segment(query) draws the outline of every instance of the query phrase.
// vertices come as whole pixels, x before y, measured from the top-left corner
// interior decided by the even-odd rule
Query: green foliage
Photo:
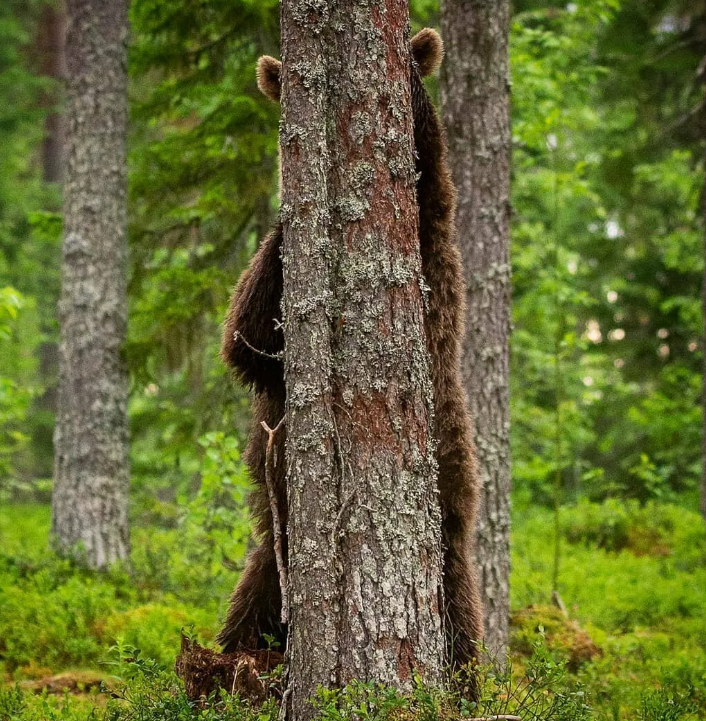
[[[644,512],[635,512],[635,505],[623,509],[610,502],[605,511],[593,509],[588,505],[562,510],[562,530],[571,545],[565,548],[565,556],[559,580],[559,591],[575,617],[582,621],[600,619],[600,626],[609,631],[629,633],[646,626],[675,625],[683,629],[691,626],[696,637],[706,641],[706,613],[700,589],[706,581],[706,558],[703,521],[698,514],[675,507],[660,508],[658,512],[653,505]],[[513,606],[519,608],[548,602],[551,589],[549,579],[554,558],[546,538],[551,516],[545,511],[534,511],[523,525],[522,542],[514,539],[513,566],[516,571],[516,580],[512,590]],[[594,539],[602,544],[604,548],[593,546]]]
[[[702,58],[702,20],[687,0],[577,0],[516,0],[511,35],[513,90],[513,261],[512,434],[516,524],[513,537],[513,664],[507,673],[486,672],[483,708],[420,686],[411,698],[360,684],[318,699],[321,716],[426,720],[507,712],[529,694],[522,718],[677,719],[706,716],[706,566],[703,520],[692,510],[701,467],[701,422],[703,221],[701,203],[704,175],[698,68]],[[26,679],[78,666],[107,669],[123,679],[114,698],[57,698],[0,688],[0,719],[193,718],[275,719],[274,705],[255,712],[236,699],[214,697],[203,708],[190,705],[170,671],[182,626],[193,626],[200,637],[211,640],[249,544],[246,474],[239,456],[248,428],[247,394],[230,384],[217,353],[228,292],[275,217],[278,107],[262,98],[255,85],[255,58],[278,52],[277,1],[135,0],[131,3],[130,256],[128,360],[131,374],[133,548],[130,565],[101,575],[79,570],[47,550],[48,510],[24,507],[0,508],[0,668],[8,678]],[[38,153],[52,84],[38,74],[33,47],[43,0],[9,0],[0,6],[0,500],[46,498],[51,465],[52,402],[61,221],[57,190],[42,183]],[[412,26],[439,25],[437,0],[413,0]],[[572,620],[546,605],[556,584]],[[557,565],[552,541],[558,539],[562,562]],[[556,518],[544,507],[559,504]],[[546,681],[555,691],[538,693]]]
[[[364,719],[368,721],[384,721],[404,719],[408,721],[448,721],[472,717],[492,718],[498,715],[518,715],[530,721],[581,721],[590,718],[590,710],[583,691],[567,678],[565,664],[554,660],[541,642],[534,643],[527,659],[519,670],[511,663],[501,671],[490,664],[476,669],[480,694],[479,701],[470,701],[463,691],[465,680],[459,676],[447,689],[431,688],[416,678],[414,692],[405,694],[382,684],[354,682],[341,689],[321,689],[314,701],[316,717],[322,721],[345,721],[349,719]]]
[[[511,665],[505,670],[483,667],[483,702],[476,706],[463,700],[464,679],[445,693],[419,685],[412,696],[403,696],[383,687],[356,683],[340,692],[323,692],[316,701],[320,715],[334,721],[362,717],[408,721],[439,721],[516,712],[524,719],[587,719],[639,721],[653,713],[679,713],[684,720],[706,714],[706,553],[704,524],[697,514],[676,506],[654,502],[644,506],[612,500],[602,504],[584,502],[561,511],[565,547],[559,589],[571,617],[548,605],[553,559],[551,545],[546,542],[548,510],[519,508],[513,538]],[[182,628],[190,628],[201,638],[212,641],[235,576],[186,547],[189,523],[211,519],[217,534],[221,517],[208,511],[215,498],[238,498],[244,489],[210,479],[203,497],[193,501],[194,517],[187,513],[175,528],[144,527],[134,533],[131,566],[102,574],[85,571],[55,557],[45,548],[49,509],[17,506],[0,512],[0,666],[8,680],[44,677],[63,670],[79,679],[77,668],[99,669],[117,698],[107,704],[113,718],[167,718],[167,714],[208,713],[212,719],[252,713],[229,698],[213,698],[202,711],[190,704],[171,672]],[[7,717],[26,719],[43,717],[71,720],[104,713],[105,700],[90,694],[69,700],[17,694],[8,687],[1,691],[0,709],[23,705]],[[230,465],[231,481],[241,476],[237,448],[224,436],[207,441],[212,457],[204,465]],[[268,705],[259,714],[276,713]],[[219,555],[217,543],[210,550]]]
[[[108,649],[117,638],[140,648],[164,667],[172,666],[178,648],[180,629],[193,624],[201,637],[212,638],[218,622],[219,608],[234,584],[234,574],[221,568],[214,575],[193,565],[181,529],[162,531],[153,528],[135,536],[131,569],[117,567],[105,574],[86,571],[48,551],[46,544],[48,525],[46,509],[24,509],[15,507],[11,517],[0,518],[0,666],[5,672],[34,675],[40,670],[95,666],[106,661]],[[162,549],[157,559],[169,572],[155,574],[157,566],[152,552],[155,547]],[[186,573],[187,567],[195,568],[193,574]],[[178,585],[179,578],[185,579],[183,587]]]
[[[44,243],[33,236],[31,218],[55,193],[41,184],[41,169],[35,154],[43,133],[43,123],[49,105],[42,100],[52,84],[37,74],[37,59],[32,50],[43,0],[6,0],[0,8],[0,288],[11,285],[24,297],[22,314],[13,320],[12,335],[0,332],[0,406],[14,408],[20,413],[0,411],[0,493],[7,492],[11,480],[13,489],[23,489],[33,474],[44,475],[47,469],[43,459],[51,455],[46,447],[30,455],[28,444],[45,420],[29,402],[40,393],[37,354],[47,325],[55,313],[52,279],[56,276],[56,257],[53,270],[42,263],[48,257]],[[6,320],[7,296],[5,290],[0,301],[0,325]],[[16,436],[10,444],[7,439],[8,433]]]
[[[373,721],[451,721],[483,714],[515,712],[532,721],[583,721],[590,718],[590,710],[581,691],[572,690],[566,683],[564,667],[550,659],[538,643],[523,671],[523,679],[516,681],[508,670],[499,675],[488,668],[481,672],[484,678],[482,699],[477,703],[471,703],[458,691],[427,687],[418,680],[411,695],[380,684],[353,683],[340,690],[321,690],[313,700],[316,718],[322,721],[343,721],[358,719]],[[139,649],[121,643],[113,649],[111,692],[105,708],[94,707],[89,716],[113,721],[185,719],[256,721],[275,721],[280,707],[272,697],[255,709],[237,696],[231,696],[225,692],[215,693],[202,703],[188,701],[181,684],[171,671],[166,671],[143,656]],[[86,702],[53,699],[47,696],[34,697],[15,687],[0,691],[0,720],[29,721],[42,718],[72,721],[86,718]]]
[[[695,491],[700,477],[701,285],[703,234],[700,203],[703,173],[695,119],[699,92],[689,77],[700,61],[692,38],[699,21],[679,4],[624,2],[578,2],[559,7],[554,3],[522,2],[512,22],[511,53],[513,72],[513,206],[514,335],[512,353],[512,435],[515,485],[524,497],[547,504],[555,495],[557,477],[565,500],[584,495],[599,499],[617,494],[674,501],[679,493]]]
[[[27,437],[23,430],[31,395],[29,391],[20,387],[14,379],[6,377],[3,372],[0,376],[0,501],[8,497],[17,487],[13,461],[17,453],[27,441]],[[23,301],[22,296],[11,287],[0,288],[0,358],[6,348],[13,345],[15,327]]]
[[[586,496],[598,500],[617,495],[672,502],[696,490],[700,472],[701,286],[703,225],[700,203],[703,174],[698,113],[699,17],[683,2],[521,0],[515,3],[511,32],[513,139],[513,266],[512,431],[514,484],[521,498],[544,504]],[[278,5],[275,0],[195,3],[137,0],[131,3],[131,120],[129,145],[130,315],[126,354],[131,371],[132,481],[135,519],[172,526],[178,522],[175,500],[193,497],[202,464],[198,438],[221,429],[243,442],[248,428],[247,394],[230,384],[218,355],[220,324],[231,287],[275,217],[278,107],[258,94],[254,64],[261,53],[278,54]],[[20,290],[25,303],[10,342],[0,342],[4,397],[11,388],[21,412],[0,426],[22,434],[22,443],[3,443],[4,467],[12,466],[13,493],[35,489],[42,499],[50,472],[60,221],[56,190],[42,184],[37,159],[52,84],[40,76],[30,51],[43,3],[10,1],[0,12],[0,285]],[[411,2],[412,28],[438,24],[437,0]]]
[[[184,541],[193,551],[192,561],[197,567],[206,569],[213,578],[223,573],[223,569],[238,563],[244,556],[251,533],[246,501],[250,485],[240,455],[237,440],[222,433],[215,432],[205,435],[200,442],[205,451],[200,488],[194,499],[187,506]]]
[[[644,721],[677,721],[692,713],[693,706],[686,697],[678,694],[674,694],[664,690],[660,689],[644,695],[642,701],[640,718]]]
[[[134,530],[133,549],[129,566],[113,568],[108,574],[90,572],[56,556],[47,549],[48,522],[47,509],[15,506],[7,516],[0,509],[0,667],[9,673],[29,673],[38,668],[60,669],[81,666],[93,666],[106,660],[106,650],[116,639],[141,649],[145,655],[167,668],[173,664],[181,629],[193,624],[199,636],[212,639],[218,622],[220,604],[228,598],[242,564],[250,535],[245,498],[249,487],[236,440],[216,432],[201,439],[204,455],[200,488],[192,500],[183,499],[183,508],[171,528],[147,527]]]
[[[278,54],[278,4],[275,0],[197,3],[138,0],[130,4],[133,43],[130,52],[133,118],[130,157],[130,229],[131,257],[129,337],[126,350],[135,383],[131,411],[134,441],[134,481],[152,495],[156,487],[186,491],[197,468],[196,438],[215,428],[233,428],[244,435],[247,424],[243,393],[232,389],[217,355],[221,322],[228,296],[248,258],[273,221],[276,173],[278,107],[262,97],[256,87],[255,64],[260,53]]]

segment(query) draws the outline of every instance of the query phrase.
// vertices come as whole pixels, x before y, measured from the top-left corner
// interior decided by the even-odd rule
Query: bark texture
[[[342,685],[354,678],[410,687],[414,668],[432,681],[438,680],[443,658],[440,517],[432,436],[433,397],[424,332],[424,305],[415,192],[407,0],[345,0],[335,5],[307,0],[285,0],[282,4],[282,119],[281,123],[285,365],[287,426],[287,466],[289,501],[290,681],[292,717],[297,720],[313,717],[308,700],[318,686]]]
[[[40,58],[40,73],[59,82],[65,77],[65,56],[66,12],[62,2],[55,6],[48,4],[42,9],[37,40],[37,47]],[[57,87],[52,93],[47,93],[43,99],[43,104],[50,109],[45,121],[45,131],[42,143],[42,159],[43,181],[48,182],[58,182],[62,180],[64,165],[64,130],[62,116],[57,107],[60,94]]]
[[[39,68],[41,74],[58,81],[62,80],[66,74],[65,46],[66,42],[66,10],[62,1],[55,5],[46,5],[42,10],[37,37],[37,50],[40,59]],[[61,181],[64,169],[64,127],[61,115],[57,107],[60,96],[58,87],[43,97],[43,104],[50,110],[44,123],[44,138],[42,142],[42,175],[45,182],[56,183]]]
[[[126,0],[68,0],[67,69],[68,73],[66,115],[67,164],[64,182],[64,227],[61,270],[59,388],[55,435],[55,462],[52,527],[57,547],[66,554],[81,545],[88,565],[99,569],[127,556],[129,548],[128,509],[129,469],[128,465],[127,374],[121,353],[126,331],[126,178],[125,145],[127,121],[127,5]]]
[[[702,282],[702,313],[704,321],[704,336],[702,340],[702,352],[703,356],[702,367],[702,408],[703,412],[702,429],[702,469],[700,495],[700,510],[705,521],[706,519],[706,185],[702,194],[702,209],[704,233],[704,260],[705,264]],[[703,72],[702,81],[706,88],[706,57],[702,60]],[[702,120],[703,133],[706,137],[706,106],[705,104]],[[703,161],[706,162],[706,154]]]
[[[702,313],[704,324],[704,335],[702,339],[702,410],[703,414],[702,427],[702,469],[700,493],[700,509],[703,517],[706,521],[706,183],[702,192],[702,210],[704,234],[704,259],[705,263],[702,282]],[[706,56],[705,54],[697,71],[706,92]],[[702,137],[706,139],[706,101],[704,101],[701,116]],[[702,33],[706,40],[706,1],[704,5],[704,21],[702,25]],[[706,153],[703,160],[706,162]]]
[[[63,176],[65,161],[65,136],[62,112],[60,108],[63,95],[63,82],[66,76],[65,45],[67,20],[64,2],[58,2],[54,5],[48,4],[42,8],[36,42],[38,72],[54,81],[53,87],[42,95],[42,106],[48,110],[44,125],[44,134],[41,150],[43,180],[47,183],[61,183]],[[53,323],[43,322],[42,332],[46,339],[39,346],[39,370],[44,391],[37,401],[37,407],[42,411],[55,414],[57,401],[58,344],[54,337]],[[41,424],[35,431],[34,442],[44,448],[50,441],[47,425]],[[51,458],[42,457],[36,472],[46,475],[50,473]],[[48,210],[57,211],[61,209],[52,203]],[[49,261],[53,268],[54,258]],[[50,298],[49,303],[55,302]]]
[[[466,334],[462,366],[470,410],[475,420],[475,439],[481,479],[481,491],[475,538],[480,590],[484,606],[485,642],[491,653],[503,658],[507,649],[509,613],[509,542],[510,520],[509,377],[510,286],[509,237],[510,208],[509,191],[511,139],[510,132],[508,60],[509,0],[443,0],[441,4],[442,31],[447,57],[442,69],[441,88],[443,116],[447,131],[449,162],[458,194],[457,229],[467,282]]]

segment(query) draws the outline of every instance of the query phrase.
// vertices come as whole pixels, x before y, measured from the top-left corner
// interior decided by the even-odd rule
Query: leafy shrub
[[[210,569],[193,569],[198,592],[187,584],[183,595],[209,599],[197,605],[187,605],[173,593],[180,590],[174,579],[174,567],[179,568],[186,578],[188,571],[188,556],[174,531],[147,530],[135,535],[132,573],[119,566],[106,573],[88,571],[56,556],[46,545],[48,526],[47,510],[18,507],[12,510],[13,524],[7,524],[0,511],[0,533],[5,551],[0,553],[0,669],[22,676],[46,675],[66,668],[95,667],[106,660],[108,649],[118,637],[140,648],[164,666],[172,665],[179,646],[180,627],[196,624],[199,635],[208,639],[213,637],[218,619],[219,602],[226,599],[228,593],[209,581]],[[148,549],[156,547],[164,552],[147,565]],[[230,571],[229,587],[235,574]]]
[[[199,613],[195,610],[175,603],[168,605],[151,603],[108,616],[101,625],[100,635],[106,646],[116,640],[139,649],[143,655],[153,660],[163,668],[172,668],[179,648],[180,633],[183,628],[193,625],[197,619],[202,623],[194,630],[200,636],[212,640],[214,618]]]
[[[482,698],[479,703],[469,702],[454,684],[449,690],[431,687],[416,680],[412,693],[403,693],[382,684],[354,682],[340,690],[321,689],[312,702],[316,711],[315,718],[326,721],[453,721],[470,717],[518,713],[527,721],[583,721],[590,718],[590,711],[582,691],[567,681],[563,665],[555,663],[540,645],[536,645],[525,668],[518,675],[509,670],[498,673],[489,666],[482,669]],[[273,697],[260,707],[253,708],[246,702],[223,691],[213,694],[203,703],[192,702],[186,696],[182,685],[173,672],[162,669],[155,661],[144,658],[137,649],[122,645],[114,648],[115,656],[111,665],[115,680],[104,708],[96,703],[88,718],[109,721],[250,721],[276,721],[280,707]],[[0,720],[27,721],[78,721],[87,717],[85,700],[66,697],[61,700],[45,695],[38,697],[15,689],[0,690]]]
[[[582,664],[590,661],[602,653],[591,637],[577,622],[565,618],[559,609],[549,606],[533,606],[513,613],[511,617],[512,639],[512,649],[518,653],[525,655],[531,654],[536,644],[541,641],[556,658],[567,664],[568,669],[576,671]]]
[[[659,530],[661,540],[670,550],[670,555],[638,555],[626,548],[615,552],[594,547],[591,539],[605,539],[604,543],[616,544],[623,531],[607,533],[606,529],[627,528],[627,537],[631,534],[632,521],[622,521],[622,510],[614,511],[610,503],[606,514],[611,522],[605,523],[600,507],[584,504],[561,511],[563,535],[570,531],[577,543],[562,545],[558,589],[572,616],[584,623],[590,622],[608,632],[631,632],[641,627],[663,626],[667,622],[687,622],[706,626],[706,601],[702,590],[706,585],[706,567],[704,563],[703,523],[696,514],[674,506],[649,506],[635,511],[639,525]],[[515,531],[513,546],[513,583],[511,587],[511,601],[514,608],[548,603],[552,589],[553,535],[551,513],[535,509],[523,518],[520,538]],[[583,508],[589,511],[584,518]]]
[[[118,587],[107,577],[82,573],[69,562],[59,560],[49,554],[43,562],[19,562],[15,559],[0,558],[0,580],[3,590],[0,596],[0,657],[8,671],[33,663],[54,668],[95,664],[100,657],[100,644],[94,632],[96,624],[111,613],[116,606]]]
[[[616,499],[609,499],[600,504],[581,499],[575,506],[562,510],[562,528],[565,538],[571,543],[581,543],[611,551],[627,550],[638,556],[673,556],[683,570],[690,570],[706,563],[706,550],[702,541],[706,534],[701,515],[679,506],[651,501],[642,506],[636,501],[620,501]]]
[[[693,704],[685,697],[681,695],[672,693],[663,689],[659,689],[643,695],[641,704],[640,715],[641,721],[678,721],[691,714],[694,709]]]

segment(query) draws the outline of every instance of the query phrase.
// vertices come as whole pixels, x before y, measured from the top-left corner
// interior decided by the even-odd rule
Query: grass
[[[612,501],[601,505],[585,503],[562,510],[562,540],[559,591],[569,611],[569,620],[548,604],[553,556],[551,512],[537,508],[516,509],[513,536],[512,612],[512,674],[488,675],[486,694],[500,708],[533,675],[553,679],[548,699],[566,698],[565,710],[524,711],[523,721],[529,718],[632,720],[706,718],[706,534],[699,514],[671,505],[639,506]],[[255,713],[226,699],[212,699],[212,705],[197,711],[189,705],[171,671],[182,627],[192,627],[201,641],[212,642],[237,573],[211,553],[205,554],[193,529],[144,527],[134,529],[131,565],[102,575],[82,571],[48,551],[49,508],[41,506],[15,506],[0,510],[0,673],[4,682],[0,703],[0,719],[79,719],[100,712],[117,719],[131,707],[133,716],[147,719],[210,714],[214,719]],[[32,681],[64,672],[95,679],[96,673],[112,685],[112,696],[93,688],[65,696],[32,693]],[[429,717],[430,709],[417,699],[390,701],[398,718]],[[322,699],[320,716],[350,717],[338,707],[351,701],[345,697]],[[428,702],[443,717],[448,698],[443,697]],[[17,696],[14,683],[26,684],[27,690]],[[381,689],[362,689],[377,698]],[[263,720],[272,710],[265,709],[256,714]],[[456,702],[454,715],[464,715]],[[139,660],[131,665],[125,657]]]

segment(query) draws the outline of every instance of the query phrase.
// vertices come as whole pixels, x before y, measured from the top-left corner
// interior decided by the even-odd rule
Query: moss
[[[512,639],[511,646],[513,651],[522,655],[530,656],[537,642],[543,638],[548,650],[567,663],[569,670],[576,672],[583,664],[602,655],[602,651],[594,642],[587,632],[575,621],[566,618],[560,610],[551,606],[531,606],[511,614]]]
[[[19,685],[24,691],[42,692],[53,694],[86,694],[104,688],[111,678],[106,674],[96,672],[88,670],[73,670],[54,675],[47,675],[23,682]]]

